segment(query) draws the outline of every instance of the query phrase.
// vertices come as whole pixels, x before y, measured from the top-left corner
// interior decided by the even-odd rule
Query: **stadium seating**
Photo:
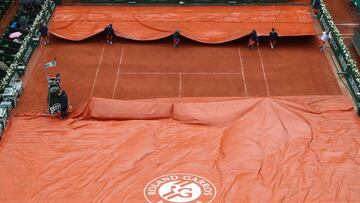
[[[20,32],[23,34],[19,37],[21,41],[22,40],[29,34],[29,30],[24,30],[17,28],[11,28],[10,26],[11,22],[18,21],[19,18],[23,16],[24,17],[28,20],[27,26],[28,25],[27,29],[29,29],[29,26],[33,23],[36,16],[37,15],[31,16],[30,16],[21,8],[19,8],[19,9],[8,26],[2,34],[0,40],[0,60],[4,62],[9,66],[11,65],[14,60],[14,58],[21,46],[21,43],[13,42],[9,37],[10,34],[14,32]],[[4,4],[4,2],[3,1],[0,5]],[[9,0],[9,4],[10,4],[10,0]]]

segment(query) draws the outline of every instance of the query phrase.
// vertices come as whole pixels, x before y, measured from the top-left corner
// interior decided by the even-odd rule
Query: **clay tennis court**
[[[28,81],[26,90],[18,108],[16,112],[45,112],[47,90],[46,75],[53,76],[57,73],[61,73],[63,88],[68,92],[72,106],[78,106],[92,96],[105,98],[122,99],[168,98],[177,97],[248,97],[310,95],[335,95],[341,93],[326,56],[318,51],[318,41],[316,36],[280,37],[277,50],[270,50],[266,36],[261,39],[261,46],[251,49],[247,48],[248,37],[243,37],[234,41],[232,37],[201,38],[201,33],[192,34],[190,29],[186,34],[200,40],[231,41],[212,45],[193,41],[183,36],[181,47],[176,49],[172,47],[172,41],[170,37],[151,41],[137,41],[120,38],[116,38],[115,43],[110,46],[106,44],[102,32],[88,39],[78,42],[70,41],[53,36],[51,46],[41,47],[39,58],[34,59],[34,68],[27,73]],[[308,7],[296,6],[289,11],[282,7],[264,7],[264,9],[279,10],[276,17],[278,27],[284,31],[280,35],[290,35],[312,34],[312,19]],[[69,35],[70,39],[82,39],[90,34],[101,31],[103,27],[89,21],[87,25],[76,23],[70,24],[63,19],[80,19],[72,14],[78,12],[77,7],[57,7],[52,26],[56,35],[61,36]],[[260,34],[265,35],[275,21],[267,20],[269,14],[263,14],[262,10],[256,12],[265,16],[258,24]],[[209,9],[224,9],[224,15],[237,9],[229,7],[196,7],[197,12],[203,12],[201,22],[206,24],[205,17]],[[132,38],[147,39],[150,33],[156,36],[165,36],[172,32],[165,32],[156,34],[145,29],[136,24],[139,31]],[[85,13],[98,12],[95,20],[99,20],[109,7],[104,7],[97,10],[92,7],[80,7]],[[46,72],[42,68],[44,63],[57,58],[57,67]],[[244,36],[252,29],[245,23],[241,23],[237,36]],[[130,31],[120,30],[128,36],[135,32],[130,20],[120,20],[130,27]],[[131,7],[114,7],[125,13],[123,19],[130,19],[126,12],[132,13]],[[291,19],[292,12],[297,10],[310,16]],[[228,29],[224,21],[222,28],[234,32],[231,28],[236,25],[230,21]],[[187,30],[182,21],[177,18],[172,21]],[[154,12],[167,14],[163,7],[154,8]],[[304,21],[304,30],[299,29],[297,20]],[[79,33],[72,31],[81,24],[84,28]],[[185,17],[190,16],[186,12],[174,10]],[[145,21],[149,25],[156,26],[157,21]],[[141,7],[136,7],[139,11],[151,15]],[[217,21],[218,16],[210,17],[208,19]],[[211,29],[209,24],[201,29]],[[250,14],[246,14],[244,18],[246,20]],[[119,24],[119,30],[125,25]],[[286,26],[290,26],[295,29],[287,29]],[[147,16],[140,16],[141,17],[147,20]],[[114,14],[114,18],[121,18]],[[281,17],[285,19],[282,24]],[[86,30],[89,26],[94,28]]]
[[[46,112],[46,99],[47,90],[46,75],[54,76],[58,72],[62,74],[62,86],[68,92],[72,106],[76,106],[87,100],[90,96],[107,98],[124,99],[164,98],[173,97],[241,97],[245,96],[252,97],[294,95],[332,95],[341,94],[337,83],[326,56],[318,51],[318,41],[316,36],[290,37],[281,37],[276,50],[271,50],[265,37],[260,39],[262,44],[258,47],[253,49],[247,49],[247,37],[225,43],[211,45],[193,41],[186,38],[182,38],[181,48],[172,48],[171,38],[149,41],[135,41],[122,38],[116,38],[114,44],[110,46],[105,43],[103,34],[100,34],[80,42],[74,42],[55,37],[51,37],[52,45],[41,48],[39,59],[33,59],[34,67],[27,75],[28,79],[27,87],[16,112],[27,112],[31,111]],[[57,67],[46,72],[42,68],[43,64],[53,59],[56,58],[58,63]]]
[[[247,48],[249,30],[235,31],[230,29],[238,16],[230,19],[222,28],[230,28],[229,35],[203,36],[196,32],[209,29],[187,30],[179,48],[172,48],[171,29],[183,22],[173,21],[165,26],[157,21],[144,23],[158,39],[144,41],[137,38],[150,37],[136,29],[124,29],[122,24],[115,24],[117,37],[112,45],[106,44],[99,25],[104,22],[94,23],[84,14],[79,21],[61,23],[52,31],[60,37],[52,36],[50,46],[40,46],[32,58],[24,79],[25,89],[0,146],[0,189],[0,201],[61,202],[122,202],[126,203],[193,202],[235,203],[240,202],[337,202],[359,200],[359,147],[360,121],[356,118],[350,98],[343,95],[329,61],[325,54],[319,52],[318,41],[310,15],[305,20],[310,27],[306,34],[301,33],[297,23],[289,23],[298,26],[281,37],[275,50],[270,50],[266,37],[260,37],[260,46],[252,49]],[[53,76],[61,72],[61,86],[68,94],[73,109],[68,119],[63,120],[46,115],[47,109],[47,76]],[[70,36],[75,38],[69,40],[60,38],[68,27],[72,31],[74,23],[90,29]],[[274,22],[253,23],[260,30],[259,34],[264,36]],[[193,192],[191,197],[173,192],[187,184]],[[42,65],[56,58],[57,66],[45,71]],[[168,181],[182,179],[192,182],[179,183]],[[128,20],[128,25],[139,22]],[[172,184],[176,189],[165,188]],[[290,22],[278,21],[283,25]],[[300,33],[293,36],[293,30]]]

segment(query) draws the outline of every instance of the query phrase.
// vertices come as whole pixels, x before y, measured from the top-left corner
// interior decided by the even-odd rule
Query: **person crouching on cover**
[[[59,98],[59,102],[61,105],[61,119],[65,119],[68,115],[67,116],[68,104],[68,98],[66,92],[63,90],[59,89],[57,93]]]
[[[173,45],[174,47],[178,47],[180,43],[180,32],[181,31],[177,30],[173,33]]]
[[[248,48],[252,48],[255,44],[256,43],[258,47],[259,45],[259,39],[257,34],[255,30],[253,30],[250,34],[250,40],[249,38]]]

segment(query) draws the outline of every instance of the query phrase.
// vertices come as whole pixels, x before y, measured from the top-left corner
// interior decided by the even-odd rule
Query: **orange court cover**
[[[52,34],[65,39],[77,41],[82,40],[102,32],[107,25],[111,23],[117,36],[135,40],[154,40],[170,36],[178,28],[182,35],[193,40],[205,43],[221,43],[237,39],[249,34],[252,30],[256,30],[260,36],[268,35],[272,28],[275,28],[280,36],[302,36],[315,34],[310,6],[57,6],[50,23],[49,30]]]
[[[341,96],[316,96],[308,97],[248,98],[218,99],[164,99],[129,101],[123,101],[94,98],[70,114],[71,118],[64,120],[43,115],[31,114],[19,115],[12,118],[0,146],[0,202],[57,202],[62,203],[83,202],[152,203],[200,203],[287,202],[356,202],[360,200],[360,123],[353,110],[351,101]]]

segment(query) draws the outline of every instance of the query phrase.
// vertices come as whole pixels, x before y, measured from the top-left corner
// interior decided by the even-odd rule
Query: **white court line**
[[[340,33],[343,37],[344,35],[347,36],[351,36],[355,33]]]
[[[266,75],[263,62],[261,53],[259,48],[258,47],[258,51],[260,58],[260,60],[262,68],[263,75],[266,85],[267,92],[267,96],[270,96],[270,92],[269,89]]]
[[[181,97],[182,89],[182,74],[180,71],[179,76],[179,97]]]
[[[91,90],[91,94],[90,96],[92,97],[94,89],[96,83],[99,70],[102,60],[104,52],[105,47],[105,43],[101,52],[101,54],[98,65],[95,77],[93,83],[92,89]]]
[[[121,54],[119,61],[118,67],[116,80],[114,86],[112,97],[113,98],[114,98],[116,89],[117,89],[117,85],[120,71],[120,67],[122,63],[123,59],[124,49],[124,47],[122,47]]]
[[[242,76],[244,84],[245,96],[248,96],[247,87],[247,86],[244,73],[243,62],[240,48],[239,47],[238,52],[239,58],[241,66]]]
[[[357,26],[360,24],[356,23],[340,23],[335,25],[339,26]]]
[[[180,74],[185,75],[240,75],[244,73],[236,72],[231,72],[227,73],[219,72],[196,72],[192,73],[188,72],[189,73],[179,72],[123,72],[119,74],[128,75],[137,75],[135,74],[144,75],[176,75]]]

